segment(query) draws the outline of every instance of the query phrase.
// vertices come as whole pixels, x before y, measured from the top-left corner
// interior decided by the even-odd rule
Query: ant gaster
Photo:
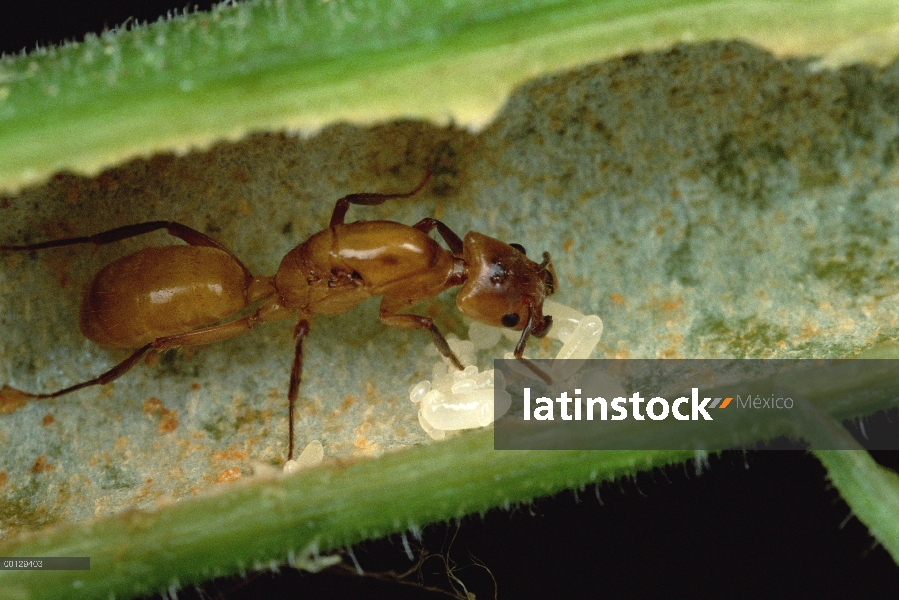
[[[441,354],[459,369],[464,368],[430,318],[401,312],[452,287],[462,286],[455,302],[462,313],[484,324],[522,331],[513,355],[520,360],[529,336],[542,337],[549,331],[553,319],[542,314],[544,298],[554,292],[554,274],[548,252],[539,264],[528,259],[522,246],[504,243],[472,230],[462,240],[445,223],[426,217],[412,227],[392,221],[343,222],[350,204],[376,206],[389,199],[410,197],[422,189],[430,178],[430,172],[413,191],[405,193],[359,193],[337,200],[329,225],[286,254],[274,277],[254,276],[233,253],[206,235],[177,222],[153,221],[121,227],[93,235],[25,245],[0,245],[0,251],[30,251],[79,244],[102,245],[162,229],[189,244],[150,247],[110,263],[99,272],[88,287],[81,304],[79,322],[82,333],[93,342],[106,347],[138,348],[128,358],[96,378],[50,393],[28,393],[5,386],[1,392],[28,398],[54,398],[88,386],[109,383],[126,373],[147,353],[222,341],[247,331],[261,323],[283,320],[298,315],[294,331],[295,351],[288,390],[289,420],[288,461],[294,454],[294,411],[303,367],[303,343],[314,314],[333,315],[344,313],[371,296],[381,296],[379,319],[388,326],[427,330]],[[447,251],[428,235],[434,228],[448,247]],[[250,315],[228,320],[251,306],[256,308]]]

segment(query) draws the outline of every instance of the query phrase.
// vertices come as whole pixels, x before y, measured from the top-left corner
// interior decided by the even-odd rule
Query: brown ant
[[[177,222],[153,221],[130,225],[92,235],[25,245],[0,245],[0,251],[30,251],[79,244],[107,244],[161,229],[189,244],[150,247],[112,262],[99,272],[88,287],[80,307],[79,325],[82,333],[93,342],[106,347],[139,348],[127,358],[99,377],[50,393],[29,393],[4,386],[3,393],[28,398],[55,398],[88,386],[112,382],[133,367],[146,354],[180,347],[209,344],[231,338],[265,322],[284,320],[299,313],[294,331],[295,351],[289,386],[289,427],[288,460],[294,457],[294,409],[302,374],[304,340],[314,314],[333,315],[344,313],[371,296],[381,296],[379,319],[388,326],[427,330],[441,354],[459,369],[464,368],[431,318],[401,312],[452,287],[462,286],[455,303],[462,313],[485,324],[522,331],[513,355],[520,360],[529,336],[543,337],[549,330],[553,319],[542,314],[544,298],[554,292],[554,274],[548,252],[539,264],[528,259],[521,245],[507,244],[472,230],[463,240],[441,221],[426,217],[412,227],[392,221],[360,221],[348,224],[343,221],[350,205],[378,205],[389,199],[411,197],[423,188],[430,177],[430,172],[415,189],[406,193],[361,193],[348,195],[337,201],[328,227],[286,253],[274,277],[254,276],[234,254],[206,235]],[[450,249],[446,250],[427,234],[435,228]],[[227,321],[251,306],[257,306],[252,314]]]

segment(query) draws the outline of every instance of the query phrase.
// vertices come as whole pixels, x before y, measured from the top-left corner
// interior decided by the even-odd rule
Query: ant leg
[[[298,321],[294,331],[295,347],[295,354],[291,372],[288,395],[289,411],[289,434],[288,453],[287,460],[292,460],[294,451],[294,419],[295,405],[302,376],[303,358],[302,348],[304,340],[310,329],[309,323],[307,319],[303,318]]]
[[[389,194],[377,193],[361,193],[351,194],[337,200],[329,225],[330,227],[343,224],[345,216],[351,204],[371,206],[378,205],[390,199],[411,197],[421,190],[431,178],[431,173],[429,170],[425,176],[415,189],[409,192]]]
[[[196,345],[203,345],[231,338],[252,328],[260,323],[284,319],[292,313],[279,304],[276,297],[267,302],[251,315],[231,322],[195,330],[184,334],[160,338],[143,346],[123,361],[108,371],[93,379],[50,393],[29,393],[7,386],[0,387],[0,404],[16,405],[18,400],[55,398],[89,386],[109,383],[125,374],[146,354],[151,351],[159,352],[173,348]],[[0,412],[10,412],[4,410],[0,406]]]
[[[0,391],[0,395],[4,400],[11,399],[43,399],[54,398],[94,385],[101,385],[109,383],[117,379],[126,373],[146,354],[153,349],[153,344],[149,343],[136,351],[127,358],[108,371],[91,380],[85,381],[51,393],[29,393],[4,385]]]
[[[521,337],[514,350],[514,357],[541,379],[548,385],[552,385],[553,381],[551,377],[522,355],[528,339],[532,334],[532,330],[535,324],[533,307],[529,306],[529,314],[527,323],[522,332]]]
[[[151,344],[154,350],[161,351],[173,348],[211,344],[229,339],[247,331],[262,323],[277,321],[290,317],[293,312],[279,303],[279,298],[276,296],[269,299],[253,313],[237,320],[198,329],[181,334],[156,339]]]
[[[103,245],[137,236],[161,229],[166,229],[170,235],[181,239],[191,245],[211,247],[221,250],[231,256],[244,271],[248,281],[252,279],[252,275],[248,269],[233,253],[218,242],[206,235],[192,228],[177,222],[169,221],[152,221],[119,227],[89,236],[75,237],[24,245],[0,245],[0,251],[30,251],[60,247],[79,244],[86,244]]]
[[[392,313],[385,309],[382,303],[379,315],[381,322],[389,326],[398,327],[408,329],[420,329],[427,330],[431,335],[435,345],[441,354],[452,362],[457,369],[463,370],[463,366],[449,346],[445,338],[434,324],[432,319],[422,316],[407,314]]]
[[[449,227],[442,222],[436,219],[430,217],[426,217],[412,227],[421,231],[427,233],[436,228],[441,236],[449,247],[451,252],[457,257],[462,255],[463,249],[463,242],[456,233],[452,231]]]

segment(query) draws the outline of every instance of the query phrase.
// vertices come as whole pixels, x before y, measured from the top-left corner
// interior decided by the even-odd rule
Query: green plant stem
[[[484,430],[440,443],[413,448],[372,460],[327,466],[288,478],[261,479],[223,489],[222,493],[169,505],[154,512],[129,512],[84,525],[63,527],[0,548],[2,556],[90,556],[91,571],[0,571],[0,598],[60,598],[126,596],[149,593],[209,578],[277,564],[313,545],[323,552],[338,549],[368,538],[420,528],[428,523],[448,520],[603,480],[620,477],[696,456],[693,452],[627,452],[565,451],[527,452],[493,451],[492,432]]]
[[[595,61],[628,50],[656,48],[679,41],[743,36],[775,51],[823,54],[838,48],[853,58],[852,49],[894,38],[887,33],[898,17],[890,0],[764,1],[750,3],[700,0],[630,1],[543,0],[436,2],[420,0],[397,2],[270,0],[247,2],[87,38],[82,42],[0,59],[0,189],[14,190],[65,168],[90,173],[133,156],[196,147],[262,129],[282,128],[311,129],[339,119],[365,122],[402,117],[448,119],[477,126],[486,123],[515,85],[540,73]],[[877,46],[879,58],[891,50]]]
[[[133,511],[84,525],[67,526],[0,547],[1,556],[90,556],[93,565],[89,572],[52,572],[0,571],[0,598],[98,597],[144,594],[209,578],[276,564],[309,548],[327,552],[370,538],[421,528],[425,525],[522,502],[563,490],[626,476],[659,466],[706,456],[694,451],[494,451],[492,431],[482,430],[441,442],[408,449],[371,460],[326,466],[289,478],[260,479],[222,489],[223,493],[173,504],[152,512]],[[863,453],[837,454],[826,452],[820,454],[836,484],[862,519],[885,545],[896,543],[895,510],[899,501],[893,474],[886,475],[863,461]],[[803,435],[821,448],[845,443],[840,425],[816,406],[838,407],[841,413],[853,413],[852,403],[871,409],[871,396],[896,387],[892,372],[868,370],[868,381],[805,387]],[[749,419],[741,438],[764,441]],[[846,389],[865,388],[872,392],[847,398]]]
[[[871,456],[849,433],[837,420],[836,420],[807,403],[801,408],[805,418],[804,437],[810,441],[814,453],[827,470],[828,477],[859,520],[868,528],[870,533],[888,551],[895,561],[899,564],[899,475],[877,464]],[[819,449],[836,447],[851,448],[843,450]]]

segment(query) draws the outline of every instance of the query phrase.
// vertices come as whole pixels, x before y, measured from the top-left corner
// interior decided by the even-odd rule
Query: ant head
[[[520,356],[529,335],[543,337],[550,329],[552,318],[542,314],[544,298],[555,291],[555,276],[548,253],[544,253],[542,262],[538,264],[527,258],[523,247],[517,244],[507,244],[476,232],[470,232],[464,237],[463,258],[467,277],[455,302],[462,313],[480,322],[497,327],[504,327],[523,332],[516,350],[516,356]]]

